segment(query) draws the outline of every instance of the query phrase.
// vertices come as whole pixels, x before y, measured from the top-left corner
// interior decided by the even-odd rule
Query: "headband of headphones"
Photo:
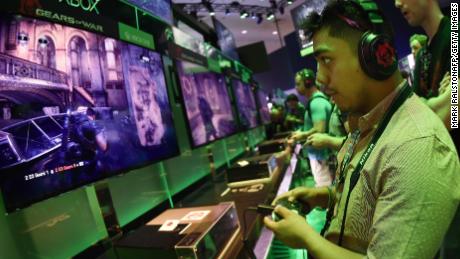
[[[315,73],[311,70],[306,68],[301,70],[297,73],[301,78],[303,82],[304,82],[306,87],[313,86],[315,83]]]

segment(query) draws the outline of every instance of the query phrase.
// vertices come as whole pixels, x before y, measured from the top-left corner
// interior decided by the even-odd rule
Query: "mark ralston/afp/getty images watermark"
[[[451,128],[458,128],[458,3],[451,3]]]

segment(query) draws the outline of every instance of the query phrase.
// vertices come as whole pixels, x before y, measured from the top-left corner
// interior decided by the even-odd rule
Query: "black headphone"
[[[346,1],[356,5],[357,8],[368,14],[369,20],[373,28],[368,29],[357,22],[347,17],[340,14],[336,14],[337,17],[346,23],[351,27],[365,32],[360,39],[358,47],[358,56],[361,67],[368,76],[377,80],[384,80],[390,77],[398,68],[398,64],[395,49],[389,36],[383,33],[377,33],[377,24],[374,23],[365,8],[358,3],[351,1]],[[378,16],[377,14],[373,13],[373,15]],[[383,20],[381,17],[376,17],[379,18]]]
[[[315,82],[315,75],[313,71],[305,68],[297,72],[297,75],[299,75],[301,79],[304,83],[305,88],[309,88],[316,85]]]

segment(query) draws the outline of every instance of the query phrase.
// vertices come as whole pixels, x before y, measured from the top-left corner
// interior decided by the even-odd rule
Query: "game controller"
[[[310,211],[310,206],[306,203],[301,203],[297,201],[292,201],[292,202],[287,199],[281,199],[276,202],[276,205],[280,205],[296,213],[301,216],[305,217]],[[273,211],[272,214],[272,219],[276,222],[281,220],[282,218],[280,215]]]

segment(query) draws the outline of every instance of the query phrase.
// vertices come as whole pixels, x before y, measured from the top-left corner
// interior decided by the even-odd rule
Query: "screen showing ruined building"
[[[7,211],[13,211],[49,197],[112,175],[143,166],[178,154],[178,148],[160,55],[150,50],[82,30],[48,22],[23,17],[3,15],[0,20],[0,184]]]
[[[258,126],[258,119],[256,103],[253,91],[249,85],[238,80],[234,79],[233,82],[233,90],[236,102],[239,117],[240,127],[245,130],[254,128]]]
[[[177,61],[177,67],[188,124],[193,146],[197,147],[230,135],[236,132],[236,121],[233,114],[230,100],[224,76],[210,71],[206,68],[195,64],[183,61]]]

